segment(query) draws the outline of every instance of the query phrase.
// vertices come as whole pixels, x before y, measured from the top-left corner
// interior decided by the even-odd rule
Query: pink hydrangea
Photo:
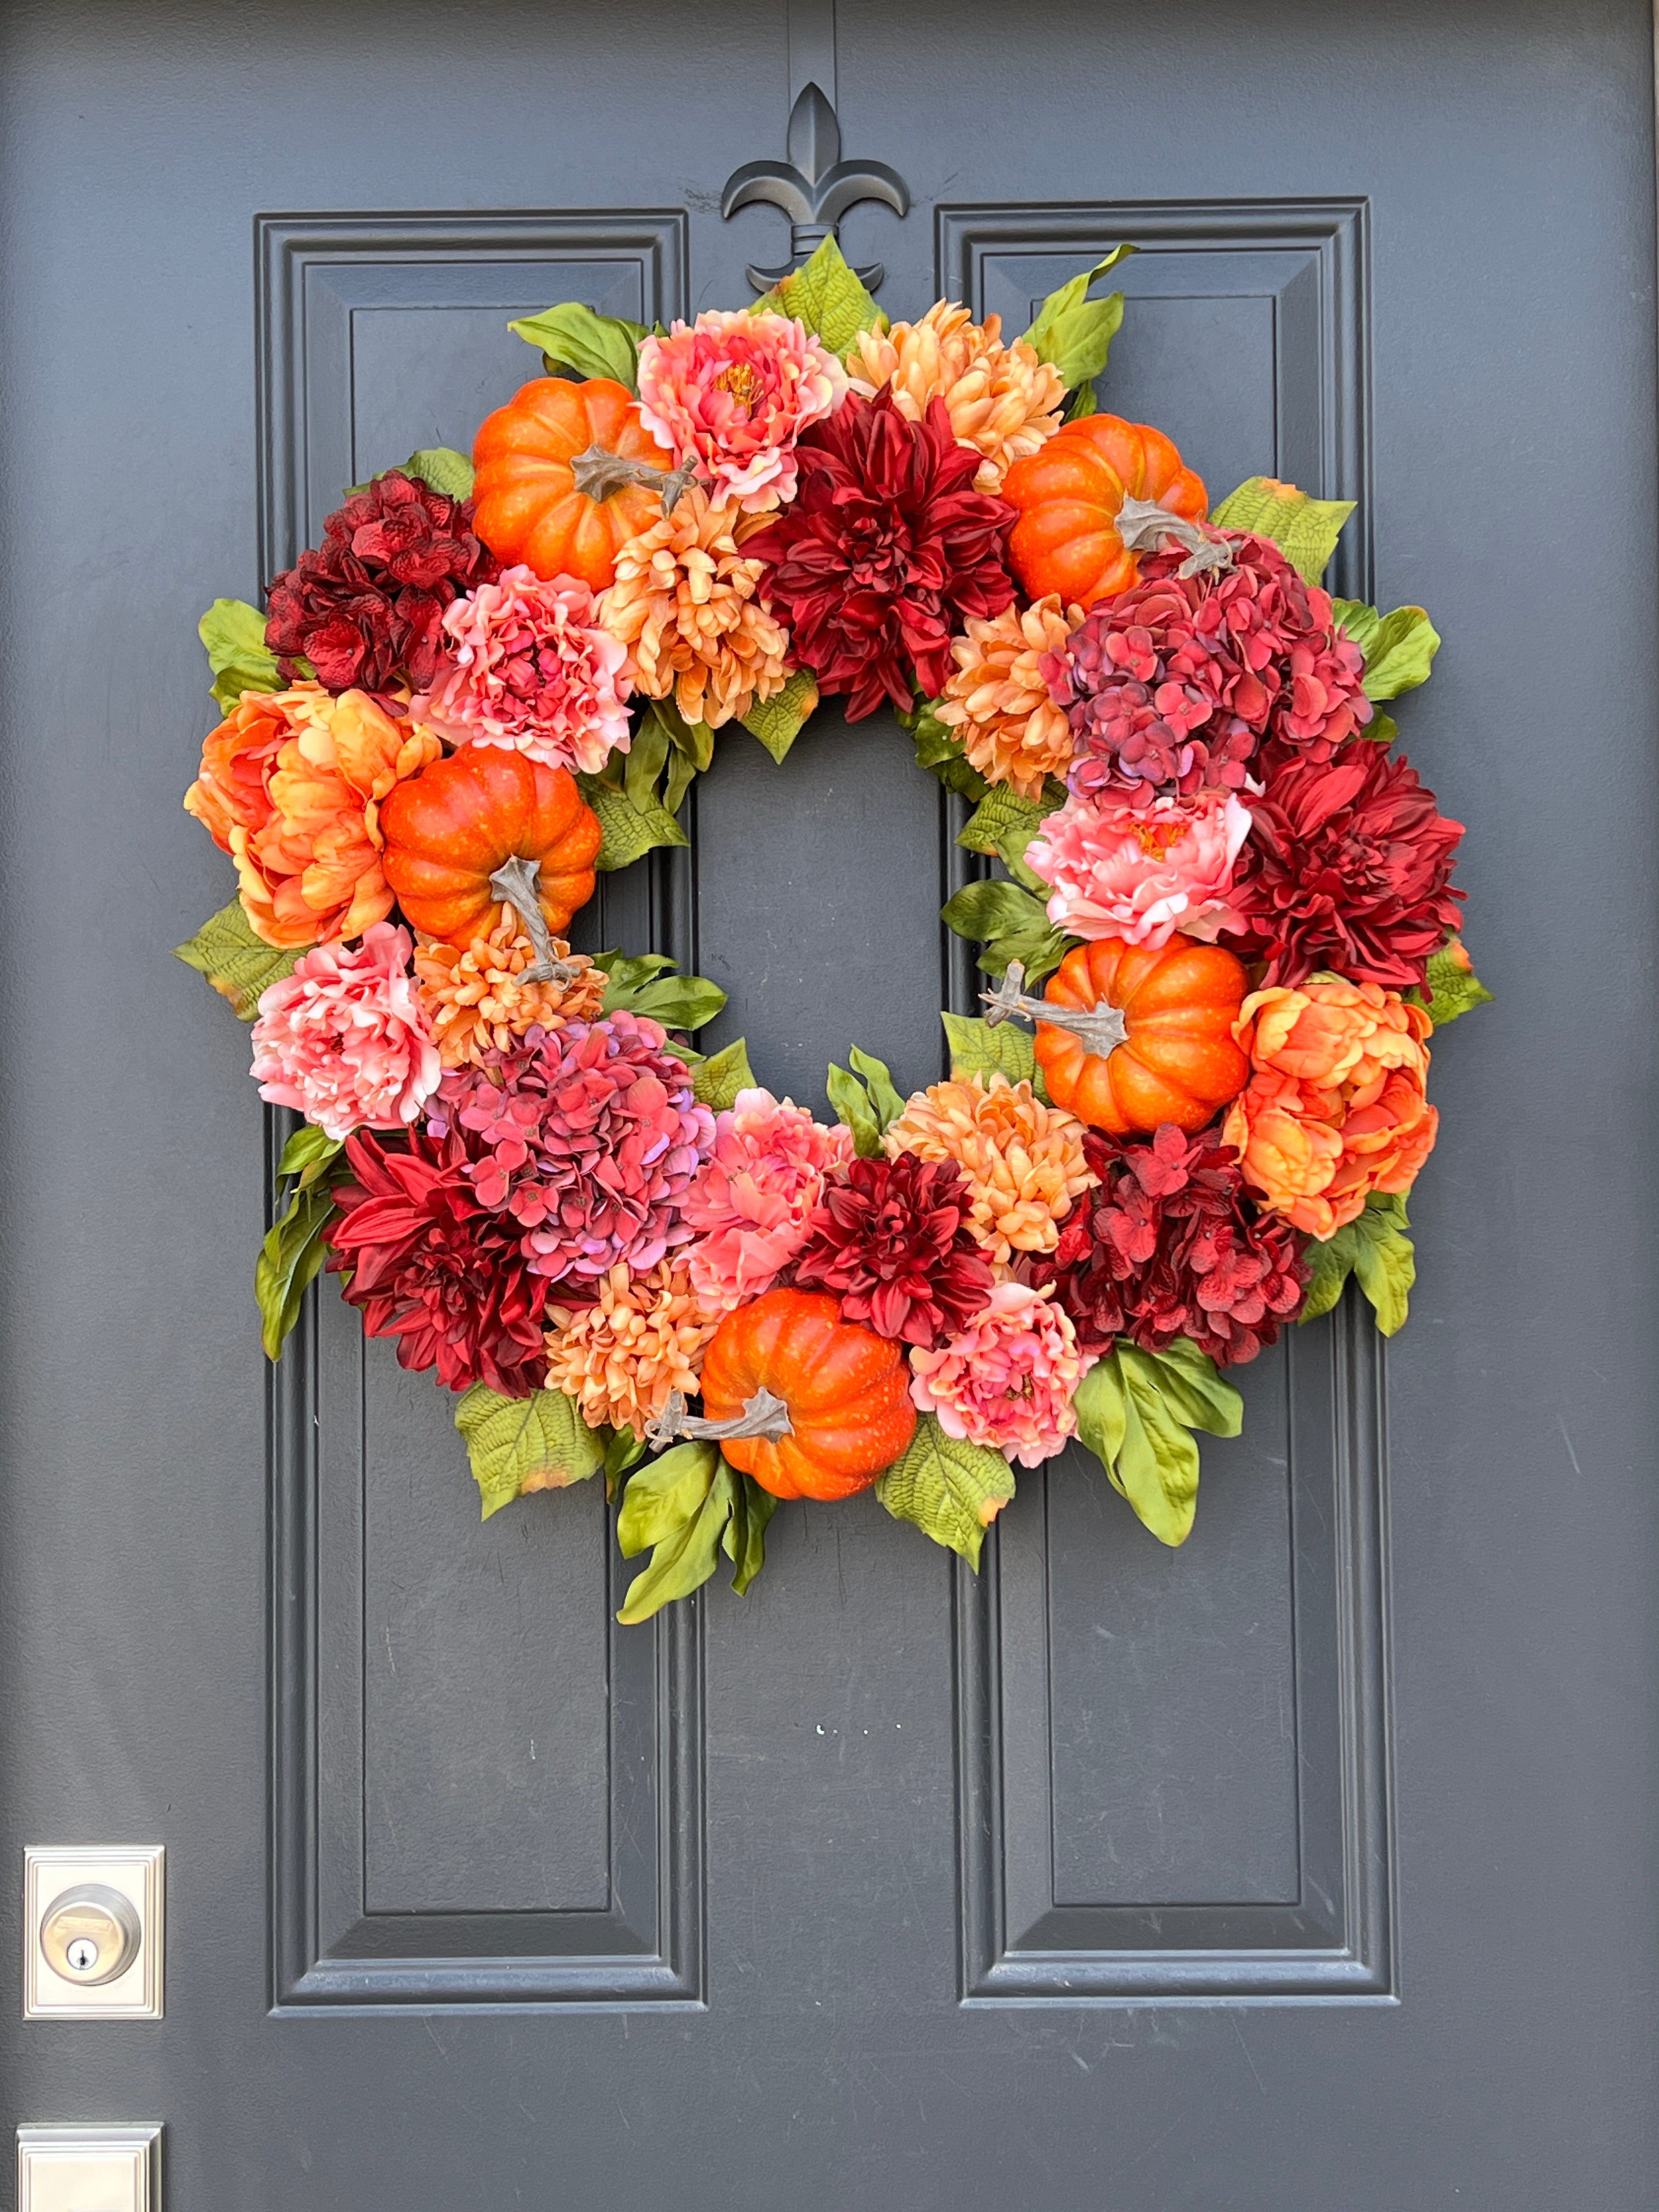
[[[825,1127],[787,1099],[781,1102],[762,1087],[738,1091],[732,1108],[718,1115],[713,1152],[682,1202],[682,1219],[702,1234],[687,1253],[692,1285],[698,1298],[711,1311],[726,1310],[767,1291],[804,1245],[828,1175],[853,1158],[853,1135],[845,1127]]]
[[[793,498],[797,489],[796,438],[804,428],[830,416],[845,398],[849,386],[842,362],[807,333],[802,322],[775,313],[709,311],[690,327],[677,321],[668,337],[647,336],[640,343],[639,411],[645,427],[673,453],[677,465],[694,464],[714,504],[734,502],[746,512],[764,512]]]
[[[295,1109],[337,1140],[360,1128],[393,1129],[413,1123],[443,1075],[440,1054],[409,971],[414,945],[408,931],[382,921],[369,927],[356,948],[330,941],[302,954],[291,974],[263,992],[252,1030],[253,1073],[266,1102]]]
[[[985,1306],[964,1330],[937,1350],[912,1349],[912,1399],[922,1412],[934,1413],[947,1435],[1002,1451],[1010,1462],[1032,1468],[1058,1453],[1077,1430],[1073,1398],[1083,1369],[1072,1322],[1053,1299],[1052,1286],[1036,1289],[1011,1279],[997,1285]]]
[[[629,750],[629,725],[626,705],[632,683],[625,672],[626,648],[596,624],[593,596],[586,584],[567,576],[544,581],[521,564],[453,601],[442,615],[448,641],[449,665],[431,690],[411,700],[410,715],[456,745],[472,744],[515,750],[545,765],[597,773],[612,750]]]
[[[1027,864],[1051,889],[1047,914],[1056,928],[1085,939],[1115,938],[1156,951],[1176,932],[1205,940],[1243,925],[1230,898],[1237,857],[1251,828],[1251,813],[1233,793],[1205,793],[1193,798],[1164,797],[1139,808],[1113,800],[1070,799],[1060,811],[1046,818],[1026,851]]]

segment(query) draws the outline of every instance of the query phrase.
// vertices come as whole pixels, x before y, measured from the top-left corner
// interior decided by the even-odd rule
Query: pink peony
[[[1212,941],[1221,929],[1243,927],[1229,900],[1237,856],[1251,828],[1251,812],[1231,793],[1205,793],[1192,798],[1162,797],[1138,809],[1113,799],[1071,799],[1059,812],[1046,818],[1026,852],[1027,865],[1052,889],[1047,912],[1055,927],[1086,940],[1115,937],[1156,951],[1176,932]]]
[[[829,1173],[846,1164],[853,1156],[852,1133],[842,1126],[827,1129],[787,1099],[781,1103],[762,1087],[740,1091],[732,1109],[718,1115],[713,1152],[681,1202],[682,1219],[702,1234],[687,1255],[693,1290],[711,1311],[728,1310],[769,1290],[805,1243]]]
[[[414,945],[408,932],[383,921],[371,924],[355,949],[334,940],[302,954],[290,975],[270,985],[261,995],[252,1031],[254,1077],[266,1102],[295,1109],[337,1140],[360,1128],[396,1129],[416,1121],[423,1102],[437,1087],[443,1073],[440,1055],[409,970]]]
[[[1078,1427],[1073,1399],[1084,1369],[1071,1319],[1052,1299],[1052,1286],[1036,1289],[1011,1279],[997,1285],[985,1306],[964,1330],[935,1351],[913,1348],[911,1397],[921,1411],[935,1414],[947,1435],[1001,1450],[1009,1462],[1032,1468],[1059,1452]]]
[[[639,352],[639,412],[644,426],[674,454],[677,465],[694,465],[714,503],[734,503],[747,513],[765,512],[793,499],[798,488],[794,443],[803,428],[830,416],[845,398],[849,386],[842,362],[807,333],[802,323],[775,313],[709,311],[690,327],[677,321],[669,337],[645,337]]]
[[[545,582],[523,565],[504,569],[498,580],[482,583],[445,609],[442,624],[450,641],[447,665],[431,690],[411,700],[410,715],[455,745],[482,744],[518,750],[548,766],[597,773],[613,749],[628,751],[630,732],[625,703],[632,686],[624,671],[626,647],[595,624],[593,595],[586,584],[566,576]]]

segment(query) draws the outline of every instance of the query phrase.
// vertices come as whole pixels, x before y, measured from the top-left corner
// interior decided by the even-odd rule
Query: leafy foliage
[[[1390,700],[1426,681],[1442,640],[1423,607],[1399,607],[1385,616],[1364,603],[1338,599],[1333,602],[1333,617],[1342,633],[1360,648],[1365,658],[1364,693],[1374,703]]]
[[[1023,885],[1002,881],[981,881],[964,886],[942,908],[942,917],[955,933],[983,945],[977,965],[988,974],[1001,976],[1012,961],[1018,960],[1024,968],[1028,985],[1035,986],[1057,968],[1073,941],[1050,926],[1043,904]]]
[[[652,1561],[630,1585],[617,1620],[630,1626],[649,1618],[671,1601],[688,1595],[713,1576],[722,1548],[734,1565],[732,1588],[741,1595],[764,1565],[764,1530],[777,1502],[727,1462],[711,1443],[698,1441],[678,1444],[631,1474],[617,1522],[618,1542],[625,1558],[652,1548]]]
[[[1495,1002],[1495,994],[1486,988],[1467,963],[1467,955],[1462,952],[1461,939],[1431,956],[1427,963],[1425,991],[1407,994],[1426,1007],[1437,1031],[1477,1006]]]
[[[888,1125],[902,1113],[904,1103],[892,1082],[887,1064],[854,1046],[848,1050],[852,1073],[832,1063],[828,1069],[827,1093],[840,1121],[854,1133],[855,1152],[862,1158],[877,1158],[882,1153],[881,1139]]]
[[[936,1542],[959,1553],[977,1572],[985,1529],[1015,1493],[1014,1471],[1002,1453],[949,1437],[932,1413],[921,1416],[912,1442],[901,1459],[876,1482],[876,1495],[892,1517],[912,1522]]]
[[[1346,520],[1354,512],[1355,501],[1317,501],[1292,486],[1266,477],[1249,478],[1212,511],[1210,520],[1216,526],[1255,533],[1273,542],[1308,583],[1320,583]]]
[[[781,691],[768,701],[755,702],[742,720],[742,726],[756,737],[780,765],[784,760],[799,732],[820,702],[817,682],[810,671],[798,668],[790,673]]]
[[[1092,285],[1137,248],[1127,243],[1120,245],[1092,268],[1070,280],[1044,299],[1034,321],[1024,335],[1041,359],[1055,366],[1067,388],[1076,393],[1066,418],[1073,421],[1096,411],[1097,403],[1093,380],[1106,368],[1110,343],[1121,324],[1125,301],[1121,290],[1091,301],[1087,296]]]
[[[1046,899],[1048,889],[1026,862],[1025,853],[1045,816],[1065,804],[1065,789],[1056,785],[1039,800],[1024,799],[1006,786],[991,787],[956,841],[960,848],[1000,857],[1013,879],[1037,896]]]
[[[299,950],[272,947],[254,933],[239,898],[214,915],[191,940],[174,949],[174,956],[204,975],[215,989],[229,1002],[239,1018],[251,1023],[256,1017],[259,995],[272,983],[291,975],[300,956]]]
[[[418,449],[403,465],[404,474],[420,480],[449,498],[462,501],[471,497],[476,476],[470,457],[452,448]]]
[[[694,1097],[716,1112],[732,1109],[739,1091],[755,1087],[756,1080],[747,1054],[745,1040],[739,1038],[700,1063],[693,1071]]]
[[[313,1125],[305,1125],[290,1136],[278,1163],[278,1204],[282,1203],[281,1183],[292,1178],[287,1205],[264,1237],[255,1268],[254,1291],[263,1317],[262,1342],[267,1358],[276,1362],[298,1318],[305,1291],[319,1271],[325,1258],[324,1231],[336,1208],[324,1173],[340,1152],[342,1143]]]
[[[1414,1248],[1407,1231],[1409,1225],[1404,1198],[1373,1192],[1360,1215],[1327,1240],[1309,1248],[1313,1272],[1300,1321],[1316,1319],[1336,1306],[1350,1273],[1354,1275],[1375,1310],[1378,1329],[1387,1338],[1405,1324],[1415,1273]]]
[[[945,1012],[940,1015],[950,1048],[952,1078],[961,1079],[977,1074],[1001,1072],[1012,1082],[1031,1081],[1036,1096],[1048,1103],[1047,1088],[1035,1058],[1035,1040],[1032,1033],[1014,1022],[1004,1022],[994,1027],[983,1020]]]
[[[1194,1525],[1200,1468],[1194,1429],[1224,1437],[1237,1436],[1242,1426],[1243,1402],[1237,1390],[1223,1380],[1212,1360],[1188,1340],[1179,1339],[1163,1352],[1150,1352],[1122,1341],[1085,1375],[1074,1399],[1081,1440],[1102,1462],[1113,1486],[1127,1498],[1140,1520],[1159,1540],[1173,1547],[1184,1541]]]
[[[603,841],[595,865],[599,872],[612,872],[629,866],[654,848],[689,846],[690,840],[669,809],[648,792],[637,802],[624,787],[616,757],[597,775],[580,772],[575,778],[586,801],[600,822]],[[665,738],[664,759],[668,748]]]
[[[844,356],[862,331],[886,324],[886,319],[846,259],[833,235],[825,238],[805,263],[756,302],[751,312],[771,311],[799,319],[830,351]]]
[[[639,341],[647,334],[645,326],[621,319],[601,315],[581,302],[567,302],[551,307],[539,314],[511,321],[507,329],[542,351],[547,374],[557,375],[571,374],[580,380],[593,378],[608,378],[637,392]]]
[[[983,799],[991,787],[985,778],[968,763],[956,731],[938,719],[932,702],[920,702],[913,713],[898,714],[896,719],[914,734],[916,763],[935,775],[945,788],[976,803]]]
[[[527,1486],[537,1490],[563,1488],[592,1476],[606,1464],[605,1439],[583,1422],[574,1401],[562,1390],[537,1389],[526,1398],[507,1398],[477,1383],[463,1393],[455,1410],[455,1425],[467,1443],[473,1476],[479,1488],[483,1518],[486,1519],[520,1495]]]
[[[726,1006],[727,994],[707,978],[680,975],[672,957],[657,954],[630,956],[613,949],[593,956],[596,965],[604,969],[609,980],[601,1011],[605,1016],[623,1010],[655,1020],[665,1029],[693,1032],[714,1018]]]
[[[212,695],[225,714],[235,708],[244,690],[271,691],[282,690],[283,683],[276,659],[265,645],[266,618],[256,608],[238,599],[216,599],[198,624],[198,632],[213,673]]]

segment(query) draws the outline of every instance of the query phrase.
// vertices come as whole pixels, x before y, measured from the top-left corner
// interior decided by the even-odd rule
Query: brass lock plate
[[[25,1853],[24,2017],[28,2020],[145,2019],[162,2016],[164,1852],[158,1847],[27,1847]]]

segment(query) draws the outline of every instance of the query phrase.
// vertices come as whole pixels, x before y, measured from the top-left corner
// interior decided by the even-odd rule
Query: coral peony
[[[853,1158],[842,1176],[827,1185],[794,1268],[794,1284],[837,1294],[843,1320],[864,1323],[879,1335],[928,1349],[962,1329],[986,1301],[995,1278],[969,1226],[970,1194],[957,1164],[901,1152],[890,1158]]]
[[[413,960],[422,1002],[446,1068],[477,1064],[491,1048],[505,1053],[532,1027],[556,1030],[576,1020],[591,1022],[600,1016],[609,977],[585,955],[571,953],[563,939],[550,939],[554,957],[576,971],[572,981],[524,981],[524,971],[538,963],[537,948],[520,930],[516,916],[508,906],[493,931],[464,947],[438,940],[417,945]]]
[[[361,1127],[387,1130],[412,1123],[441,1077],[441,1056],[408,970],[413,943],[407,931],[380,921],[369,927],[356,950],[337,944],[320,945],[301,957],[291,975],[271,984],[261,995],[252,1030],[253,1075],[266,1102],[292,1108],[338,1140]]]
[[[1072,1323],[1047,1287],[1036,1288],[1012,1280],[999,1283],[967,1327],[938,1350],[912,1350],[912,1399],[921,1411],[935,1414],[947,1434],[1001,1451],[1010,1462],[1032,1468],[1058,1453],[1078,1427],[1073,1399],[1083,1369]]]
[[[1358,1215],[1370,1191],[1402,1194],[1408,1191],[1435,1141],[1438,1115],[1425,1097],[1431,1022],[1424,1009],[1374,985],[1316,976],[1297,989],[1270,987],[1245,999],[1234,1032],[1256,1072],[1227,1112],[1222,1138],[1238,1152],[1243,1176],[1267,1206],[1322,1241]]]
[[[472,532],[471,503],[457,501],[398,469],[376,477],[325,520],[323,545],[303,552],[295,568],[278,576],[269,589],[266,644],[283,661],[285,678],[299,673],[294,663],[304,658],[331,692],[359,688],[388,703],[403,683],[423,690],[437,682],[444,670],[443,613],[455,598],[497,574],[495,560]]]
[[[519,750],[548,766],[596,774],[614,749],[627,752],[630,738],[625,647],[597,625],[592,593],[586,584],[565,576],[545,582],[522,564],[507,569],[448,605],[442,617],[450,655],[432,690],[410,700],[410,718],[431,726],[453,744],[477,744]]]
[[[1056,594],[1050,594],[1023,610],[1012,605],[991,620],[971,619],[951,647],[956,666],[935,708],[939,720],[957,732],[968,762],[993,784],[1006,784],[1023,798],[1039,799],[1049,775],[1064,775],[1072,756],[1072,732],[1066,716],[1050,699],[1042,670],[1042,657],[1063,647],[1071,625]]]
[[[867,399],[886,387],[908,420],[921,422],[934,398],[943,401],[956,440],[982,456],[973,481],[980,491],[996,493],[1012,462],[1037,451],[1060,426],[1066,386],[1058,368],[1041,360],[1027,340],[1000,341],[1000,316],[989,314],[982,325],[974,324],[967,307],[940,300],[915,325],[900,322],[888,330],[873,329],[860,333],[848,360],[853,391]]]
[[[862,720],[885,700],[908,711],[913,702],[912,679],[929,696],[943,690],[951,668],[951,635],[963,621],[998,615],[1014,598],[1004,555],[1015,511],[1004,501],[971,489],[976,456],[955,442],[943,400],[932,401],[921,422],[908,422],[890,390],[871,402],[851,396],[835,416],[806,432],[799,448],[802,483],[794,502],[745,544],[745,551],[767,563],[763,594],[791,623],[793,657],[812,670],[823,691],[848,694],[848,720]]]
[[[890,1125],[884,1140],[889,1157],[904,1151],[923,1158],[955,1161],[963,1173],[970,1198],[969,1228],[994,1262],[1006,1263],[1013,1253],[1051,1250],[1073,1201],[1095,1181],[1083,1151],[1084,1125],[1070,1114],[1037,1101],[1029,1081],[1013,1085],[1004,1073],[994,1074],[940,1083],[911,1097],[902,1114]]]
[[[236,862],[243,905],[255,933],[272,945],[291,948],[356,936],[390,914],[394,902],[381,870],[378,805],[397,784],[441,756],[439,738],[392,718],[361,690],[331,698],[319,685],[304,684],[280,694],[244,693],[240,702],[204,742],[200,775],[183,802]]]
[[[699,1235],[687,1254],[690,1279],[702,1302],[716,1312],[733,1308],[769,1289],[804,1243],[827,1176],[852,1158],[852,1133],[840,1125],[828,1129],[788,1100],[780,1102],[762,1087],[738,1091],[733,1105],[717,1117],[712,1152],[680,1203],[683,1220]]]
[[[1124,804],[1073,799],[1057,813],[1045,818],[1025,854],[1026,864],[1052,889],[1046,911],[1056,928],[1086,940],[1115,937],[1156,951],[1176,932],[1208,942],[1239,921],[1228,898],[1237,856],[1251,828],[1250,812],[1232,795],[1211,793],[1192,798],[1163,797],[1142,812]]]
[[[584,1420],[592,1427],[627,1428],[642,1440],[647,1425],[665,1411],[671,1394],[696,1395],[703,1352],[717,1328],[719,1316],[703,1310],[694,1295],[682,1256],[677,1255],[636,1275],[620,1262],[599,1280],[597,1302],[579,1310],[549,1307],[547,1388],[558,1389],[577,1400]]]
[[[796,441],[802,431],[831,414],[847,395],[848,379],[841,362],[797,321],[770,312],[708,311],[689,327],[677,321],[667,337],[648,335],[640,343],[638,379],[640,418],[654,437],[672,452],[677,465],[693,465],[714,499],[755,514],[794,498],[797,487]]]

